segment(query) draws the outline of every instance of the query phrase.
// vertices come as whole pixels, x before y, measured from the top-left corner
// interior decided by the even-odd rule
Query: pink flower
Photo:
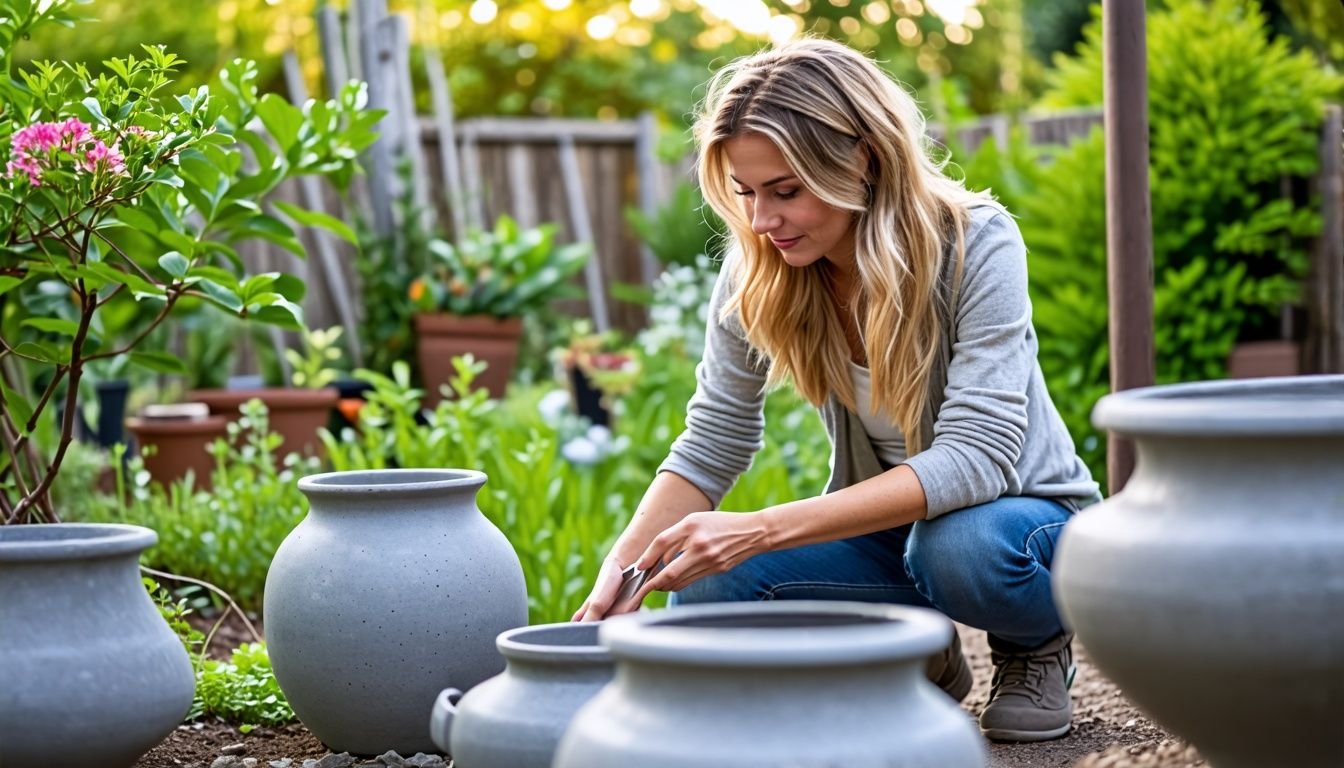
[[[102,140],[95,137],[89,125],[76,118],[72,117],[59,122],[34,123],[19,130],[11,138],[13,157],[6,165],[7,176],[11,178],[21,173],[26,175],[30,184],[40,186],[43,171],[53,166],[53,151],[59,150],[75,156],[75,170],[95,173],[101,170],[115,174],[125,174],[125,160],[116,142],[110,148]]]
[[[96,139],[93,148],[86,151],[84,161],[80,164],[83,169],[91,173],[95,173],[99,171],[109,171],[114,174],[125,174],[126,170],[124,156],[120,153],[119,144],[115,143],[109,148],[101,139]]]

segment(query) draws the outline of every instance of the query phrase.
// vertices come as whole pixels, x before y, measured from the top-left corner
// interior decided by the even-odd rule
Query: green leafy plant
[[[258,726],[275,726],[295,722],[297,718],[276,681],[265,644],[253,642],[244,644],[233,650],[228,661],[209,659],[200,660],[197,671],[195,699],[187,720],[209,715],[217,716],[229,722],[239,724],[239,731],[246,734]]]
[[[427,243],[430,260],[429,271],[410,284],[410,299],[419,311],[436,311],[462,315],[518,316],[558,298],[580,294],[569,281],[585,264],[591,253],[590,247],[585,243],[555,244],[555,225],[547,224],[532,228],[520,228],[511,217],[504,215],[498,219],[493,230],[470,230],[455,244],[436,238]]]
[[[351,83],[334,100],[295,107],[273,94],[258,94],[256,65],[236,60],[223,69],[218,90],[203,86],[176,97],[167,94],[180,60],[160,46],[144,46],[144,55],[109,59],[97,75],[81,64],[40,62],[12,77],[12,43],[43,24],[72,22],[76,0],[5,0],[0,13],[0,143],[10,146],[6,172],[0,179],[0,221],[8,222],[0,246],[0,422],[0,514],[6,523],[56,518],[48,493],[71,442],[79,386],[86,364],[122,356],[152,371],[185,373],[178,357],[146,349],[142,343],[184,300],[195,299],[240,317],[301,328],[302,280],[277,273],[247,275],[234,245],[250,239],[267,240],[302,256],[303,249],[289,224],[268,212],[260,202],[285,179],[303,174],[324,176],[343,189],[355,172],[357,152],[372,143],[379,114],[366,111],[364,86]],[[62,433],[47,457],[31,446],[31,434],[61,391]],[[337,219],[280,202],[273,205],[298,224],[322,227],[353,241],[355,235]],[[106,311],[115,302],[137,309],[125,314]]]
[[[205,644],[205,636],[185,619],[192,611],[185,597],[178,597],[150,577],[144,576],[142,582],[164,620],[179,638],[188,654],[194,657],[201,652]]]
[[[342,374],[342,370],[332,365],[343,358],[343,353],[338,343],[343,331],[342,327],[337,326],[326,329],[302,330],[303,352],[287,349],[285,355],[293,371],[291,381],[295,387],[320,389],[328,386]]]

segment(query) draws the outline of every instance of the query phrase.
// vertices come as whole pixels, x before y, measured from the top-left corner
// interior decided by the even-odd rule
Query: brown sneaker
[[[959,703],[967,696],[973,686],[973,675],[963,655],[959,636],[954,628],[952,641],[947,647],[927,659],[926,666],[926,677]]]
[[[1069,691],[1076,671],[1071,648],[1072,633],[1063,633],[1033,650],[1006,652],[995,649],[991,655],[995,667],[989,701],[979,719],[981,730],[988,739],[996,741],[1025,742],[1044,741],[1061,737],[1070,730],[1072,707]]]

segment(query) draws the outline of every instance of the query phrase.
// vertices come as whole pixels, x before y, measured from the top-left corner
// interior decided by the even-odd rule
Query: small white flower
[[[569,408],[570,395],[567,391],[559,389],[549,391],[541,398],[538,404],[538,411],[549,425],[557,423]]]
[[[612,436],[610,429],[602,425],[591,425],[587,431],[586,435],[587,439],[597,447],[604,447],[611,442]]]
[[[569,441],[561,447],[561,453],[565,459],[576,465],[590,465],[596,463],[600,457],[600,452],[595,444],[586,437],[580,436]]]

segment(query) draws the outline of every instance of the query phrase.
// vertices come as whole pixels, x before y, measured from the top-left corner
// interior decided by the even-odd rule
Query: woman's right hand
[[[617,598],[621,588],[623,579],[623,568],[615,557],[610,555],[604,560],[588,597],[572,617],[572,621],[595,621],[603,619],[610,615],[630,612],[638,609],[643,599],[628,600],[624,605],[613,605]]]

